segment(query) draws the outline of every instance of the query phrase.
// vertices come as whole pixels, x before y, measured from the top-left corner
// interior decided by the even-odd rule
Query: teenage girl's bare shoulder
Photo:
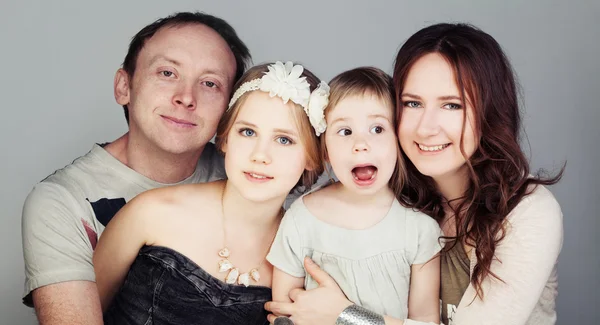
[[[186,216],[203,207],[208,208],[216,202],[219,202],[222,189],[224,184],[222,181],[199,184],[184,184],[154,189],[141,193],[132,200],[123,208],[128,215],[142,215],[148,219],[157,218],[164,219],[167,215],[171,220],[177,216]]]

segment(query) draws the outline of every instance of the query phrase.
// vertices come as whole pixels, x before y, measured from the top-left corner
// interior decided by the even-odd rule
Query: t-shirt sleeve
[[[82,213],[73,196],[62,186],[50,183],[41,183],[36,185],[25,201],[22,214],[22,241],[24,257],[26,282],[25,280],[24,304],[31,305],[30,294],[34,289],[47,285],[61,282],[78,280],[95,281],[95,276],[92,261],[93,252],[88,232],[92,231],[89,225],[86,232],[85,220],[81,218]]]
[[[437,222],[432,218],[424,214],[420,214],[415,217],[417,242],[416,253],[411,264],[424,264],[437,254],[441,249],[440,237],[442,236],[442,232]]]
[[[294,214],[296,209],[294,205],[285,213],[275,238],[268,255],[267,254],[267,259],[271,264],[289,275],[296,277],[304,277],[305,273],[303,265],[303,260],[300,235],[295,220]]]

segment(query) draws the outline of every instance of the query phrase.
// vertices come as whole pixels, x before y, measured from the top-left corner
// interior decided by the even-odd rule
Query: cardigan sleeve
[[[493,324],[547,324],[551,318],[555,318],[555,306],[556,290],[543,291],[553,274],[562,245],[563,237],[562,212],[558,203],[550,192],[542,186],[538,186],[532,193],[524,198],[511,212],[507,218],[505,238],[497,245],[494,258],[491,265],[491,271],[501,279],[499,280],[491,276],[485,278],[482,285],[484,295],[483,300],[477,297],[474,287],[470,285],[464,294],[453,318],[453,323],[458,325]],[[541,302],[549,316],[532,315],[535,307]]]

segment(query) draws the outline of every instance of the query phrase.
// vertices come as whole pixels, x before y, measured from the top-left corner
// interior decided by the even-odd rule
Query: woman
[[[320,81],[302,66],[278,62],[270,65],[261,65],[248,70],[236,85],[236,90],[226,112],[217,129],[217,147],[224,153],[227,180],[212,183],[183,185],[153,190],[140,195],[123,207],[107,226],[95,251],[93,259],[105,324],[267,324],[263,303],[271,299],[272,266],[264,260],[280,222],[284,200],[294,187],[310,188],[323,169],[319,157],[319,143],[306,112],[324,107],[308,107]],[[205,91],[209,92],[219,85],[210,84]],[[172,74],[167,74],[165,82],[173,82]]]
[[[438,221],[444,233],[445,247],[441,255],[441,284],[442,320],[445,324],[552,324],[556,323],[555,300],[557,293],[556,263],[562,244],[562,213],[556,200],[544,186],[556,183],[563,172],[550,180],[531,176],[526,159],[519,145],[520,120],[515,79],[511,66],[498,43],[489,35],[471,26],[460,24],[438,24],[423,29],[408,39],[397,55],[394,72],[399,121],[398,135],[404,158],[407,159],[408,178],[398,200],[428,214]],[[395,319],[378,315],[350,304],[340,293],[332,281],[317,270],[314,276],[322,281],[324,286],[311,292],[294,291],[289,294],[296,304],[267,303],[266,308],[278,314],[288,314],[296,324],[370,324],[420,324],[416,321]],[[318,305],[326,297],[330,302],[327,309]],[[314,265],[307,265],[307,269],[314,270]]]

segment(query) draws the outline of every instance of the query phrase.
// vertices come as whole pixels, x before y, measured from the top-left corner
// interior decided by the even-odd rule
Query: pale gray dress
[[[334,278],[348,298],[353,302],[377,313],[403,319],[408,316],[408,295],[410,283],[411,265],[425,263],[442,249],[438,239],[442,233],[436,221],[426,215],[401,206],[397,200],[394,201],[388,213],[381,221],[367,229],[357,230],[347,229],[329,224],[316,217],[305,207],[302,196],[292,204],[283,219],[267,259],[274,266],[295,277],[305,277],[305,288],[310,289],[318,286],[314,279],[306,275],[303,265],[304,256],[310,256],[320,267]]]

